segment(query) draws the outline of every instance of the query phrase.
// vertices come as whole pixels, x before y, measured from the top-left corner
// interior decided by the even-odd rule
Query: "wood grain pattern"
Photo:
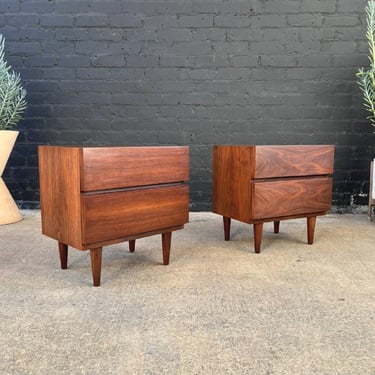
[[[256,146],[256,157],[254,178],[296,177],[296,176],[319,175],[333,174],[333,145],[292,145],[287,147],[283,146]]]
[[[253,211],[252,218],[257,219],[273,217],[281,217],[291,215],[307,214],[315,212],[328,211],[331,205],[332,177],[319,177],[316,178],[292,179],[262,182],[253,182],[254,188]]]
[[[129,240],[129,252],[135,251],[135,239],[162,233],[163,243],[163,262],[169,261],[171,232],[183,228],[188,221],[189,203],[189,147],[183,147],[80,147],[38,146],[39,163],[42,227],[42,233],[57,240],[59,247],[61,267],[67,268],[68,246],[81,250],[90,250],[92,273],[94,286],[100,286],[102,247],[108,245]]]
[[[42,233],[63,243],[79,248],[81,241],[81,221],[80,198],[80,154],[78,148],[46,146],[38,146],[39,168],[40,196],[42,227]]]
[[[188,221],[188,210],[189,194],[187,185],[178,185],[138,190],[122,191],[109,193],[86,195],[82,195],[83,229],[82,241],[86,246],[89,244],[134,235],[138,233],[147,232],[183,224]]]
[[[274,232],[279,233],[280,220],[304,217],[308,217],[308,244],[313,242],[316,215],[325,215],[331,206],[334,149],[333,145],[302,145],[262,146],[246,145],[242,146],[217,145],[213,146],[212,192],[212,211],[223,216],[224,234],[225,240],[229,240],[230,234],[231,218],[254,225],[254,244],[255,252],[260,252],[262,229],[262,223],[269,221],[274,221]]]
[[[189,148],[181,146],[164,146],[162,147],[100,147],[84,148],[82,151],[82,164],[81,187],[82,191],[91,191],[111,189],[142,186],[183,181],[189,180]]]
[[[251,219],[250,205],[251,201],[251,188],[250,184],[252,171],[254,170],[255,148],[252,146],[219,146],[215,145],[213,148],[213,153],[212,176],[213,180],[212,191],[212,211],[221,215],[242,221],[249,222]]]

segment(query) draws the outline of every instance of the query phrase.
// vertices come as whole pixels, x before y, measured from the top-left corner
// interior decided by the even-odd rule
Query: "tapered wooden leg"
[[[129,252],[134,252],[135,250],[135,240],[129,240]]]
[[[162,241],[163,259],[163,263],[164,265],[168,265],[169,263],[170,254],[171,242],[171,238],[172,232],[165,232],[167,233],[162,233]]]
[[[231,218],[230,218],[223,216],[224,233],[224,237],[225,241],[229,241],[230,239],[230,234]]]
[[[58,241],[59,252],[61,269],[67,269],[68,251],[68,247],[66,244],[59,242]]]
[[[255,253],[260,253],[260,252],[262,237],[263,223],[257,223],[253,225],[254,237],[254,245]]]
[[[101,277],[101,273],[102,253],[102,247],[98,247],[100,248],[96,248],[90,249],[91,264],[93,281],[93,285],[96,286],[100,286]]]
[[[279,233],[280,221],[274,221],[274,233],[277,233],[275,234]]]
[[[316,220],[316,216],[312,216],[314,217],[307,217],[307,230],[308,244],[313,244],[314,239],[314,235]]]

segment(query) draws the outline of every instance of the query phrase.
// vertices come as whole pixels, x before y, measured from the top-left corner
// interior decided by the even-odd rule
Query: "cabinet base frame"
[[[284,217],[253,220],[249,221],[248,224],[253,224],[254,242],[254,249],[255,253],[260,253],[262,237],[263,227],[263,222],[274,222],[274,233],[277,234],[279,233],[280,223],[281,220],[293,219],[306,217],[307,221],[307,242],[309,245],[313,245],[316,221],[316,217],[319,216],[326,215],[328,212],[319,212],[315,213],[306,215],[295,215]],[[230,236],[231,218],[229,217],[223,216],[224,240],[226,241],[230,241]]]
[[[90,250],[91,266],[93,282],[94,287],[100,286],[101,280],[102,252],[103,245],[108,245],[128,241],[129,243],[129,252],[133,253],[135,250],[135,243],[137,239],[157,234],[161,234],[162,238],[162,245],[163,265],[169,265],[172,232],[176,230],[183,229],[183,225],[174,227],[164,229],[161,231],[156,231],[144,233],[143,234],[129,237],[115,240],[110,242],[100,243],[89,245],[84,250]],[[58,241],[58,245],[61,269],[68,269],[68,245]]]

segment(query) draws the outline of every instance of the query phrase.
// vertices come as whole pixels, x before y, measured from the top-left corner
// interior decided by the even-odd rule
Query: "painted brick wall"
[[[0,0],[0,31],[5,37],[8,62],[21,74],[28,92],[29,109],[20,126],[20,136],[3,178],[21,207],[39,207],[37,144],[164,145],[189,145],[191,149],[191,210],[211,210],[211,153],[213,144],[335,144],[334,206],[351,207],[367,203],[369,164],[375,153],[374,131],[365,119],[361,96],[355,81],[357,67],[368,64],[365,31],[364,1],[342,0],[176,0],[172,1],[106,0]]]

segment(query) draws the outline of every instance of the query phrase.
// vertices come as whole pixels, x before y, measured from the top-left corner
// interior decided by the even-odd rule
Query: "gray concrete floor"
[[[186,229],[173,233],[170,266],[163,266],[160,235],[138,240],[135,253],[128,253],[126,243],[109,246],[103,249],[102,285],[98,288],[92,287],[89,253],[70,249],[68,270],[60,270],[56,241],[41,235],[40,211],[23,211],[24,221],[0,227],[0,374],[91,374],[242,374],[269,375],[274,374],[375,375],[375,223],[369,222],[365,215],[330,215],[318,218],[314,245],[306,245],[306,223],[304,219],[281,222],[280,235],[273,234],[272,222],[265,224],[261,254],[253,254],[252,227],[233,220],[231,242],[223,241],[222,218],[211,213],[191,213]]]

